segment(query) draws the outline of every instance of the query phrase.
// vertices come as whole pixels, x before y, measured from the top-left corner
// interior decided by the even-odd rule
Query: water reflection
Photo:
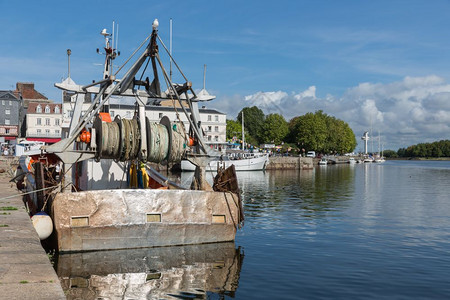
[[[68,299],[166,299],[170,298],[185,299],[203,299],[212,294],[234,296],[238,283],[244,256],[240,248],[235,249],[235,243],[220,243],[214,244],[138,249],[90,252],[84,253],[64,254],[59,256],[56,268],[58,276]]]
[[[248,176],[238,176],[239,181],[245,202],[246,214],[250,217],[266,217],[273,218],[282,217],[279,212],[284,211],[299,217],[323,217],[325,212],[340,210],[346,206],[346,202],[353,197],[355,190],[354,183],[355,169],[348,165],[322,167],[311,170],[273,170],[269,172]]]

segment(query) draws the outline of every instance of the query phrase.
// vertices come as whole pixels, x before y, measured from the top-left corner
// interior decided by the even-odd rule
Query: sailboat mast
[[[244,125],[244,113],[242,110],[242,119],[241,117],[242,125],[242,150],[245,150],[245,140]]]

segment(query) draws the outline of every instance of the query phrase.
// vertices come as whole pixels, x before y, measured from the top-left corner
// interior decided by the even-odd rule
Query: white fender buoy
[[[39,212],[32,216],[31,220],[34,227],[39,236],[40,240],[44,240],[48,238],[51,234],[53,230],[53,224],[51,218],[44,212]]]

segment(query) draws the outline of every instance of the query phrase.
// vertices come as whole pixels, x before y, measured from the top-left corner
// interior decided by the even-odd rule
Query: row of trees
[[[443,140],[430,143],[422,143],[415,145],[410,146],[406,148],[401,148],[395,153],[388,152],[387,155],[384,153],[387,158],[389,154],[392,157],[450,157],[450,140]]]
[[[231,120],[227,120],[227,139],[231,139],[235,137],[242,140],[242,113],[244,116],[245,140],[249,143],[255,145],[266,143],[270,143],[278,145],[282,143],[289,144],[295,148],[315,151],[325,153],[341,153],[352,152],[355,148],[357,144],[355,136],[352,130],[347,123],[326,114],[322,111],[318,111],[295,117],[287,122],[282,115],[276,113],[265,116],[262,110],[255,106],[243,108],[237,117],[237,121]]]

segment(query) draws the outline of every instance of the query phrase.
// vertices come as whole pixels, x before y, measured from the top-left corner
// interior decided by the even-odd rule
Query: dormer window
[[[38,105],[36,108],[36,113],[42,113],[42,109],[41,105]]]
[[[59,114],[60,113],[60,109],[59,106],[55,106],[54,111],[55,114]]]
[[[45,108],[45,113],[50,113],[50,107],[47,105]]]

